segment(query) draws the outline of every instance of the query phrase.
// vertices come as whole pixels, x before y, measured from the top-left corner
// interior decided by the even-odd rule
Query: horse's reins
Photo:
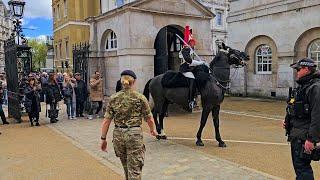
[[[216,80],[216,84],[221,88],[225,90],[230,89],[230,78],[229,80],[225,80],[225,81],[218,78],[215,74],[213,70],[209,67],[210,71],[211,71],[210,75]],[[220,83],[227,83],[227,86],[224,86]],[[227,69],[228,68],[216,67],[217,68],[223,69]]]

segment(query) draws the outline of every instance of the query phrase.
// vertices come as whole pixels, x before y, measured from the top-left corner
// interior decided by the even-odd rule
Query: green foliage
[[[47,54],[48,49],[46,45],[43,41],[35,39],[31,39],[28,41],[28,45],[33,48],[31,49],[32,55],[32,69],[34,70],[38,70],[42,67],[45,67],[46,60]]]

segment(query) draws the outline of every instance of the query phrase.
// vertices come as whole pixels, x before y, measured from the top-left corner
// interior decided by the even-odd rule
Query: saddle
[[[185,77],[181,72],[169,71],[165,73],[162,79],[161,83],[164,88],[178,88],[189,87],[188,78]]]
[[[188,78],[184,76],[181,72],[177,72],[170,70],[165,73],[162,79],[161,83],[164,88],[182,88],[189,87],[189,85]],[[196,66],[192,71],[195,77],[195,81],[198,88],[203,87],[204,87],[209,80],[210,78],[209,68],[208,67],[204,65],[199,65],[201,66]]]

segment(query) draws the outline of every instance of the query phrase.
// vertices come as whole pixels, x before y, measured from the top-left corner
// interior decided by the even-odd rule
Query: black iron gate
[[[32,63],[32,57],[30,49],[27,45],[17,45],[14,38],[10,38],[9,40],[5,41],[4,52],[5,50],[5,65],[7,81],[8,99],[8,111],[9,117],[13,117],[18,123],[21,122],[22,103],[24,86],[26,79],[31,71]]]
[[[87,84],[88,82],[89,75],[88,72],[88,64],[90,53],[89,47],[90,49],[89,43],[81,43],[73,46],[73,73],[80,73],[83,79]]]

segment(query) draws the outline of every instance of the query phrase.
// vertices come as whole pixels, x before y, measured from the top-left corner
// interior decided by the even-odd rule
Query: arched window
[[[320,39],[316,39],[316,40],[312,42],[309,46],[308,51],[308,57],[312,59],[317,63],[318,67],[319,70],[320,60]]]
[[[257,49],[255,55],[256,69],[256,73],[259,74],[272,74],[272,51],[270,47],[271,46],[265,45],[260,45]]]
[[[105,46],[107,51],[114,50],[118,49],[117,48],[117,37],[115,33],[116,32],[110,31],[107,35],[106,46]]]

